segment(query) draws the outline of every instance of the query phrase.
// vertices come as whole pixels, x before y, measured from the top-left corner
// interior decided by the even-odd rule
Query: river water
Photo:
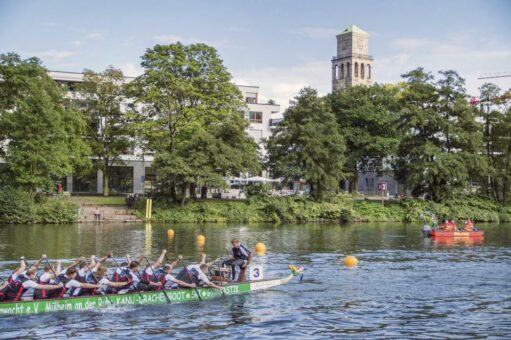
[[[267,254],[254,258],[254,263],[263,264],[266,278],[283,276],[289,263],[305,266],[306,270],[302,283],[297,279],[284,286],[247,295],[181,305],[135,306],[115,306],[104,310],[69,313],[62,312],[18,317],[0,317],[0,338],[38,337],[51,338],[145,338],[149,337],[210,338],[229,338],[242,336],[249,338],[327,338],[338,337],[377,338],[477,338],[487,337],[511,338],[511,225],[479,225],[486,233],[484,242],[436,242],[423,238],[417,225],[389,224],[320,225],[314,224],[286,225],[149,225],[114,224],[110,225],[34,225],[0,226],[0,275],[5,278],[16,265],[17,259],[23,255],[32,260],[44,252],[51,258],[69,259],[92,254],[101,256],[112,250],[119,260],[126,252],[133,256],[149,252],[155,259],[162,249],[167,249],[171,257],[183,254],[187,263],[197,261],[203,251],[212,259],[224,254],[231,238],[238,237],[251,248],[259,241],[267,245]],[[343,269],[342,260],[346,254],[353,254],[360,260],[357,269]],[[206,235],[206,245],[198,246],[194,240],[199,233]],[[174,228],[174,238],[167,237],[167,228]]]

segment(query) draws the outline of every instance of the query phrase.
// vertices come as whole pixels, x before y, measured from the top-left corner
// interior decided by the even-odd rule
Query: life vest
[[[18,301],[26,290],[24,286],[23,287],[23,283],[29,280],[31,280],[25,275],[21,275],[16,278],[17,279],[12,281],[15,283],[9,285],[7,289],[4,293],[4,295],[7,300]]]
[[[474,227],[474,225],[472,221],[466,221],[464,225],[464,229],[467,231],[472,231]]]
[[[58,297],[59,298],[63,297],[64,295],[67,291],[67,289],[65,285],[72,279],[69,277],[64,273],[58,276],[59,281],[64,285],[62,290]],[[74,290],[75,292],[75,287],[72,287],[69,291],[69,296],[73,296]]]
[[[118,273],[117,269],[114,274],[114,281],[117,282],[129,282],[130,280],[127,273],[129,273],[129,270],[126,268],[121,267],[121,273]]]
[[[41,289],[34,289],[33,299],[43,299],[47,298],[47,290]],[[38,284],[49,284],[49,282],[42,282],[40,278],[42,277],[40,275],[37,281]]]
[[[242,243],[239,248],[233,247],[232,250],[233,256],[235,259],[239,259],[246,260],[248,259],[250,255],[250,252]]]

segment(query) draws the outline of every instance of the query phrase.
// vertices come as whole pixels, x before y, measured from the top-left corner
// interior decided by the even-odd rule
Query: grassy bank
[[[289,222],[333,221],[348,222],[422,222],[421,216],[427,211],[436,214],[440,220],[448,218],[461,219],[470,218],[480,222],[511,222],[511,207],[502,207],[490,201],[474,197],[465,197],[447,204],[442,204],[413,199],[386,202],[384,207],[381,202],[367,201],[360,201],[356,202],[348,195],[331,196],[327,201],[319,203],[300,197],[255,197],[245,201],[232,201],[212,200],[192,202],[183,207],[175,206],[158,206],[157,201],[154,205],[153,221],[160,222],[188,223],[223,222],[240,222],[249,223],[270,222],[274,223]],[[144,211],[139,211],[139,217],[144,218]]]
[[[72,202],[63,198],[57,198],[34,195],[30,195],[23,191],[14,189],[7,188],[0,191],[0,223],[11,224],[45,223],[50,224],[71,223],[76,221],[78,217],[78,206]]]

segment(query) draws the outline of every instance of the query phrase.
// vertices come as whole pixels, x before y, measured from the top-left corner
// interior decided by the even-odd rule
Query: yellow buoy
[[[356,257],[351,255],[347,256],[346,256],[344,260],[344,265],[347,267],[356,267],[358,265],[358,261]]]
[[[266,247],[262,242],[258,242],[255,246],[256,253],[264,253],[266,251]]]
[[[173,238],[175,233],[173,229],[169,229],[168,228],[167,233],[168,238]]]
[[[198,243],[199,245],[202,244],[202,245],[205,244],[206,239],[204,235],[199,234],[196,238],[197,245]]]

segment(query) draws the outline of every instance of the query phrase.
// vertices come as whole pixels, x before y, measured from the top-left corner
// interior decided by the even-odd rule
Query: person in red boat
[[[440,228],[441,230],[446,231],[457,231],[457,227],[454,221],[455,220],[445,220],[445,221]]]
[[[473,222],[470,218],[466,220],[464,224],[464,231],[473,231],[474,229],[474,224]]]

